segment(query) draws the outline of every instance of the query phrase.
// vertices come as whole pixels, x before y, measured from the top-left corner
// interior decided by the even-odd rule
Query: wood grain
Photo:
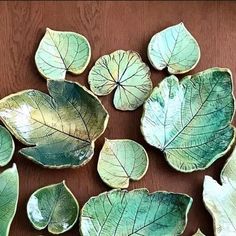
[[[166,27],[183,21],[187,27],[192,33],[200,44],[202,57],[198,65],[191,73],[197,72],[214,66],[227,67],[231,69],[233,74],[236,75],[236,29],[235,25],[236,19],[236,3],[232,2],[140,2],[110,2],[0,2],[0,20],[1,24],[0,31],[0,79],[1,83],[0,98],[23,89],[34,88],[46,92],[46,81],[38,74],[34,61],[34,55],[39,42],[47,27],[57,30],[73,31],[78,32],[86,36],[92,45],[92,59],[85,73],[80,76],[70,76],[66,77],[87,86],[87,76],[90,69],[98,57],[118,49],[131,49],[140,53],[144,61],[148,63],[146,52],[147,45],[152,35]],[[65,180],[79,201],[81,206],[91,197],[109,189],[99,178],[96,169],[98,154],[104,141],[104,137],[111,138],[130,138],[143,144],[149,154],[150,166],[146,176],[140,181],[131,184],[129,189],[147,187],[150,191],[163,190],[187,193],[195,199],[189,215],[188,225],[184,235],[192,235],[199,227],[208,236],[213,235],[212,220],[202,202],[202,186],[204,175],[210,175],[219,180],[220,171],[225,162],[226,158],[222,158],[205,171],[201,171],[190,174],[179,173],[171,168],[166,162],[162,153],[145,143],[140,131],[140,119],[142,112],[142,108],[132,112],[123,112],[115,110],[112,105],[112,95],[100,98],[110,114],[110,119],[108,127],[105,133],[96,143],[96,151],[94,157],[90,163],[80,169],[52,170],[42,168],[27,160],[16,152],[14,158],[20,172],[20,199],[16,217],[12,225],[10,235],[15,236],[35,236],[40,234],[49,235],[46,230],[40,233],[32,228],[26,216],[26,204],[31,193],[40,187]],[[158,84],[167,73],[152,70],[152,78],[154,85]],[[74,229],[64,235],[68,236],[79,235],[78,224]],[[17,150],[23,146],[16,140]]]

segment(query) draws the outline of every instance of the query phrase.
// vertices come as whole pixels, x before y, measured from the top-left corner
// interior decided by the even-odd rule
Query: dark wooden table
[[[144,60],[149,64],[146,53],[147,45],[152,35],[166,27],[183,21],[187,27],[199,42],[202,56],[198,65],[191,73],[197,72],[214,66],[229,67],[236,76],[236,3],[232,2],[133,2],[124,1],[121,2],[0,2],[0,77],[1,85],[0,94],[1,98],[12,93],[25,89],[32,88],[47,92],[46,81],[38,74],[34,61],[34,54],[47,26],[56,30],[74,31],[85,35],[91,43],[92,51],[92,59],[85,73],[79,76],[72,76],[68,75],[67,79],[77,81],[84,85],[88,86],[87,79],[88,72],[98,57],[118,49],[131,49],[140,53]],[[189,216],[188,224],[184,235],[192,235],[199,226],[206,235],[213,235],[212,219],[202,203],[202,183],[205,175],[210,175],[218,180],[220,171],[225,162],[226,158],[221,158],[205,171],[200,171],[189,174],[180,173],[171,168],[166,162],[162,153],[145,143],[140,131],[140,119],[142,112],[142,107],[133,112],[123,112],[115,110],[112,105],[113,94],[100,98],[111,115],[106,133],[96,142],[96,151],[92,160],[85,166],[79,169],[49,170],[35,164],[18,154],[18,150],[23,146],[16,141],[17,148],[13,161],[17,163],[20,176],[20,198],[16,216],[12,225],[10,236],[20,236],[49,235],[47,231],[39,232],[33,229],[26,216],[26,202],[33,191],[40,187],[65,180],[79,201],[81,207],[90,197],[110,189],[100,179],[96,169],[98,154],[104,141],[104,137],[113,138],[127,138],[135,140],[143,144],[149,154],[150,166],[146,175],[142,180],[131,184],[129,189],[147,187],[150,191],[163,190],[186,193],[193,197],[194,201]],[[158,72],[152,69],[152,79],[155,86],[168,74],[165,72]],[[72,230],[64,235],[70,236],[79,235],[78,224]]]

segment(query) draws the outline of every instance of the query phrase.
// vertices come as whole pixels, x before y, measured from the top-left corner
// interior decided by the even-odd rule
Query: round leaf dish
[[[145,174],[148,168],[149,161],[148,160],[148,156],[145,150],[141,145],[136,142],[132,140],[124,139],[110,140],[106,139],[102,149],[99,156],[98,165],[98,172],[102,180],[108,185],[113,188],[128,188],[130,180],[140,180]]]
[[[50,95],[41,92],[37,90],[27,90],[11,95],[0,100],[0,117],[5,125],[18,140],[29,147],[21,149],[20,153],[37,163],[46,167],[55,168],[78,167],[84,165],[92,158],[94,151],[94,142],[104,131],[107,125],[109,115],[99,100],[90,92],[85,88],[74,82],[65,81],[47,80],[48,90]]]
[[[77,201],[74,196],[65,184],[64,180],[62,183],[51,185],[41,188],[32,194],[28,202],[27,207],[27,211],[28,217],[34,228],[38,230],[42,230],[48,227],[48,231],[53,234],[61,234],[71,229],[77,221],[79,213],[79,206]]]
[[[199,46],[197,42],[190,33],[185,27],[183,23],[182,23],[169,27],[158,33],[153,36],[148,46],[148,50],[147,54],[150,61],[154,68],[158,70],[162,70],[167,67],[169,73],[174,74],[182,74],[187,72],[193,69],[197,64],[200,58],[200,50]]]
[[[136,189],[129,192],[122,190],[113,190],[109,192],[105,192],[95,197],[92,197],[83,207],[81,211],[80,226],[81,236],[109,236],[107,235],[126,236],[145,235],[152,236],[163,235],[167,236],[180,235],[184,230],[187,223],[187,216],[193,200],[188,195],[164,192],[158,192],[150,193],[145,189]]]
[[[64,80],[66,76],[66,72],[70,72],[77,75],[82,73],[86,68],[90,60],[91,56],[91,50],[90,45],[87,39],[83,36],[77,33],[72,32],[68,32],[56,31],[47,28],[45,34],[40,43],[35,56],[35,62],[39,72],[43,77],[47,79]]]
[[[117,50],[109,55],[105,55],[98,59],[93,67],[90,72],[88,81],[90,85],[92,92],[99,96],[107,95],[116,89],[114,96],[113,102],[116,109],[123,110],[134,110],[143,104],[150,94],[152,87],[152,82],[150,78],[150,72],[149,68],[142,60],[138,53],[133,51],[129,51]]]
[[[154,89],[151,95],[144,105],[144,110],[141,122],[141,130],[145,139],[149,144],[158,148],[163,151],[169,164],[177,170],[184,172],[188,172],[205,169],[228,151],[235,138],[234,130],[231,124],[234,113],[234,99],[232,91],[232,82],[231,73],[228,69],[216,68],[212,68],[191,76],[186,76],[180,81],[173,75],[166,78]]]

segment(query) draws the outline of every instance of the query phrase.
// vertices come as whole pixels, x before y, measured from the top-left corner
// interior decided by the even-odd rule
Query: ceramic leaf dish
[[[94,66],[90,71],[88,81],[90,85],[92,92],[99,96],[109,95],[115,89],[113,103],[116,109],[123,110],[134,110],[143,104],[150,94],[152,87],[152,82],[150,78],[150,72],[149,68],[142,60],[138,53],[132,51],[128,51],[118,50],[110,54],[103,56],[97,60]]]
[[[86,68],[90,60],[91,56],[91,50],[90,45],[88,41],[84,36],[77,33],[72,32],[68,32],[56,31],[47,28],[45,34],[40,43],[35,56],[35,60],[38,70],[43,77],[47,79],[52,79],[61,80],[65,79],[67,72],[78,75],[82,73]]]
[[[105,130],[109,117],[107,112],[99,100],[93,94],[83,87],[76,83],[67,81],[47,80],[49,95],[36,90],[26,90],[9,96],[4,98],[0,101],[0,116],[3,122],[16,138],[28,147],[21,149],[20,153],[37,163],[46,167],[54,168],[77,167],[86,164],[92,158],[94,151],[94,142]]]
[[[169,164],[177,170],[184,172],[189,172],[204,169],[208,167],[216,160],[224,155],[229,149],[234,140],[235,135],[233,127],[231,123],[234,115],[234,100],[232,88],[232,78],[231,73],[228,69],[216,68],[212,68],[191,76],[186,76],[180,81],[174,76],[170,76],[164,79],[153,91],[151,95],[144,105],[144,110],[141,122],[141,130],[147,142],[163,151]]]
[[[128,188],[130,180],[140,180],[145,174],[147,170],[149,162],[147,153],[143,147],[135,141],[126,139],[122,139],[110,140],[106,139],[102,149],[99,156],[98,165],[98,172],[103,181],[108,185],[113,188]]]
[[[158,192],[150,193],[145,189],[136,189],[129,192],[122,190],[112,190],[91,198],[83,207],[81,211],[80,223],[81,235],[84,236],[103,236],[112,235],[116,236],[139,235],[147,235],[149,236],[164,235],[168,236],[179,235],[184,231],[187,221],[187,215],[192,204],[192,200],[188,195],[164,192]]]
[[[152,37],[149,43],[147,53],[149,59],[152,65],[158,70],[162,70],[167,67],[169,73],[174,74],[182,74],[187,72],[193,69],[197,64],[200,58],[200,50],[199,46],[197,42],[186,28],[182,22],[181,23],[167,28],[156,34]]]

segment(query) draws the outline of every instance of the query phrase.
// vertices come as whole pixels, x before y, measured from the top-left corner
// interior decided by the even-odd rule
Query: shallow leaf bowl
[[[94,142],[104,131],[107,125],[109,115],[99,100],[90,92],[85,88],[74,82],[65,81],[47,80],[48,89],[50,95],[41,92],[37,90],[26,90],[9,96],[4,98],[0,101],[0,116],[2,121],[16,138],[28,147],[21,149],[20,153],[37,163],[46,167],[54,168],[77,167],[84,165],[92,158],[94,151]]]
[[[188,172],[205,169],[228,151],[234,140],[235,136],[234,130],[231,123],[234,115],[234,102],[232,82],[232,76],[230,70],[219,68],[212,68],[197,74],[185,77],[180,81],[173,75],[166,78],[154,89],[151,95],[144,105],[144,110],[141,122],[141,130],[147,142],[163,151],[169,164],[177,170],[184,172]]]
[[[115,108],[121,110],[125,111],[130,110],[134,110],[141,106],[151,93],[152,87],[152,82],[150,78],[150,70],[148,66],[143,62],[139,54],[133,51],[118,50],[108,55],[105,55],[98,59],[89,74],[88,82],[93,93],[99,96],[109,95],[113,90],[115,90],[113,102]]]

